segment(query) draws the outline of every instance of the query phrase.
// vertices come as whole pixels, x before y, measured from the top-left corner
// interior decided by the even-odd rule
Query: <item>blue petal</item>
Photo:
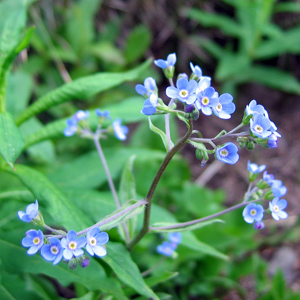
[[[147,90],[143,85],[139,84],[137,85],[136,85],[135,89],[138,94],[142,95],[147,94]]]
[[[178,90],[187,89],[188,81],[186,78],[181,78],[177,81],[176,85]]]
[[[100,257],[102,257],[106,255],[107,253],[107,251],[104,247],[96,245],[93,249],[95,254]]]
[[[167,58],[167,62],[169,66],[174,66],[177,60],[176,54],[174,53],[170,54],[169,54]]]
[[[143,107],[143,108],[141,112],[145,115],[152,115],[156,112],[156,108],[152,106],[147,106]]]
[[[154,60],[154,64],[159,67],[163,69],[167,68],[168,67],[168,63],[164,60],[160,59],[156,60]]]
[[[77,239],[77,234],[74,230],[70,230],[67,234],[67,237],[69,242],[72,241],[76,241]]]
[[[97,241],[97,244],[106,244],[109,240],[109,236],[106,232],[102,232],[96,235],[98,236],[95,237]]]
[[[170,98],[177,98],[178,96],[178,89],[172,86],[168,87],[167,87],[166,91],[166,95]]]
[[[49,261],[53,261],[55,258],[57,256],[53,254],[50,249],[51,249],[51,245],[49,244],[45,245],[44,245],[41,250],[41,255],[45,260]]]

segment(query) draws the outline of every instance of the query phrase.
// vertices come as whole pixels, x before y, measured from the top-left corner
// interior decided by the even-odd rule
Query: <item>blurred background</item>
[[[230,257],[228,261],[204,255],[188,249],[179,250],[179,258],[175,261],[165,261],[161,268],[180,272],[174,279],[160,285],[157,289],[172,294],[174,299],[249,299],[300,299],[300,259],[299,225],[300,117],[300,55],[300,1],[252,0],[191,0],[187,1],[147,0],[73,0],[39,0],[28,8],[28,25],[36,26],[29,47],[18,58],[9,81],[9,88],[12,95],[16,87],[25,82],[23,91],[17,92],[27,95],[31,102],[65,83],[80,77],[98,72],[118,72],[133,68],[148,58],[165,60],[169,53],[175,52],[177,56],[176,73],[191,73],[189,62],[201,67],[204,75],[212,77],[212,86],[221,93],[229,92],[233,95],[237,110],[230,120],[222,120],[215,117],[200,116],[195,125],[205,137],[212,137],[223,129],[230,130],[240,123],[246,106],[254,98],[266,108],[282,136],[277,149],[267,149],[257,146],[253,153],[241,148],[239,163],[230,167],[210,161],[202,168],[194,154],[194,149],[188,146],[181,152],[185,160],[172,163],[157,192],[158,203],[165,207],[181,221],[202,217],[220,210],[241,200],[247,188],[247,161],[268,165],[266,169],[289,188],[287,194],[289,219],[277,222],[268,217],[265,229],[258,232],[244,222],[239,210],[224,216],[225,224],[218,224],[194,231],[200,240],[213,246]],[[164,91],[168,84],[160,69],[152,65],[138,83],[126,83],[93,97],[84,102],[79,99],[55,107],[39,116],[39,122],[46,124],[57,118],[68,117],[79,109],[91,109],[119,103],[125,99],[137,96],[133,87],[150,75],[155,78],[160,89],[160,97],[166,99]],[[32,148],[27,155],[30,163],[47,172],[50,154],[54,160],[58,171],[63,160],[71,161],[91,148],[87,143],[75,139],[72,144],[62,140],[56,141],[55,148],[43,156]],[[163,150],[160,139],[149,132],[146,118],[142,122],[130,124],[130,136],[126,146]],[[147,190],[148,184],[159,164],[145,161],[136,164],[135,174],[142,175],[143,182],[137,175],[138,194],[143,195]],[[142,269],[146,269],[156,262],[155,254],[145,262],[141,256],[158,238],[148,238],[132,255]],[[172,120],[174,137],[184,134],[185,124]],[[71,287],[57,287],[60,296],[66,298],[74,297]],[[131,109],[141,111],[143,102],[141,97],[140,105]],[[153,118],[159,125],[160,119]]]

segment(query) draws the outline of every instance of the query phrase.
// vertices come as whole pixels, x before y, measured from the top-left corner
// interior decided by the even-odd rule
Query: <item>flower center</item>
[[[90,245],[95,246],[97,243],[96,239],[93,237],[90,239]]]
[[[255,131],[259,132],[263,132],[263,128],[259,125],[257,125],[254,127]]]
[[[216,107],[215,109],[219,112],[222,110],[222,105],[219,103]]]
[[[52,254],[56,255],[59,251],[57,246],[51,246],[50,250]]]
[[[219,154],[223,157],[227,157],[229,153],[228,152],[226,149],[223,149],[219,151]]]
[[[71,241],[68,246],[70,248],[68,249],[75,250],[77,247],[77,243],[75,241]]]
[[[40,242],[40,238],[36,237],[33,239],[33,244],[38,245]]]
[[[253,208],[250,212],[251,215],[254,216],[256,215],[256,210],[254,209]]]
[[[209,99],[207,97],[203,97],[205,98],[201,98],[203,99],[201,100],[203,105],[208,105],[209,103]]]
[[[279,211],[279,208],[276,204],[274,207],[274,211],[277,212]]]
[[[182,89],[179,93],[180,97],[185,98],[188,96],[188,91],[183,89],[183,91]]]

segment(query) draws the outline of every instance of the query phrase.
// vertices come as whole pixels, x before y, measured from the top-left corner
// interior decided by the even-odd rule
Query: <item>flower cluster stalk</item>
[[[145,209],[143,226],[138,234],[128,245],[128,250],[132,250],[137,243],[146,235],[149,230],[150,218],[151,212],[152,198],[158,184],[166,168],[173,157],[186,143],[191,135],[193,130],[193,127],[192,120],[189,120],[189,125],[190,125],[186,134],[179,141],[167,154],[154,178],[147,195],[146,197],[147,203]]]

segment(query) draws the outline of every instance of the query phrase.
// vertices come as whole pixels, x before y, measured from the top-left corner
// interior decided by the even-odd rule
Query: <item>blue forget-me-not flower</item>
[[[25,212],[21,211],[18,211],[18,215],[19,219],[25,222],[29,222],[33,220],[38,214],[39,209],[38,205],[38,201],[36,199],[35,203],[29,204],[26,208]]]
[[[273,218],[277,221],[281,219],[285,219],[289,216],[288,215],[284,210],[287,206],[287,201],[284,199],[279,199],[279,197],[275,197],[270,203],[269,201],[269,208],[271,212]]]
[[[55,265],[58,263],[59,263],[63,256],[63,248],[59,239],[58,239],[54,237],[49,239],[50,243],[51,244],[46,244],[42,247],[41,252],[42,257],[46,260],[48,261],[52,261],[54,266]]]
[[[26,232],[26,237],[22,239],[22,246],[25,247],[29,247],[27,254],[31,255],[36,254],[43,245],[44,243],[44,236],[42,231],[40,230],[33,230],[33,229]]]
[[[207,115],[211,115],[212,113],[212,108],[216,107],[218,105],[219,101],[218,94],[213,87],[209,87],[204,90],[199,92],[197,95],[197,99],[195,103],[196,106],[198,110],[201,110],[203,114]]]
[[[175,87],[171,86],[166,89],[166,95],[171,98],[175,98],[182,102],[183,102],[187,104],[191,104],[195,102],[196,100],[196,96],[195,92],[197,87],[197,83],[194,79],[189,81],[185,78],[180,78],[177,82]]]
[[[113,124],[112,124],[115,135],[119,140],[124,140],[128,137],[125,135],[127,135],[129,130],[127,126],[121,125],[121,119],[118,119],[114,121]]]
[[[260,221],[263,219],[264,213],[264,209],[262,205],[253,203],[250,203],[244,208],[243,213],[244,220],[248,223],[252,223],[255,221],[259,222]]]
[[[149,98],[144,101],[144,106],[141,112],[145,115],[151,115],[155,113],[156,112],[156,108],[158,104],[158,99],[156,95],[155,94],[151,94]]]
[[[168,55],[167,60],[160,59],[156,60],[154,60],[154,64],[160,68],[165,69],[165,68],[174,66],[177,60],[176,54],[174,53]]]
[[[266,169],[266,165],[264,165],[258,166],[257,164],[253,163],[252,163],[249,161],[248,160],[247,168],[249,172],[254,173],[258,173],[262,172]]]
[[[219,102],[214,108],[213,106],[213,111],[215,115],[222,119],[227,119],[231,118],[231,114],[234,113],[235,109],[236,109],[235,104],[231,101],[233,101],[233,96],[228,93],[224,93],[226,94],[222,94],[219,98]]]
[[[107,253],[106,248],[102,246],[102,245],[106,244],[109,240],[109,235],[105,232],[101,232],[99,228],[97,227],[92,229],[87,233],[86,240],[87,242],[86,247],[86,251],[92,256],[96,255],[100,257],[104,257]]]
[[[86,238],[85,237],[81,237],[77,238],[77,235],[75,231],[72,230],[67,233],[67,237],[62,239],[61,242],[61,244],[64,249],[63,253],[63,257],[67,260],[70,260],[73,256],[77,257],[82,255],[85,253],[84,252],[81,248],[85,246],[86,242]]]
[[[238,161],[239,157],[238,153],[238,148],[234,143],[230,142],[228,142],[222,146],[217,148],[216,153],[216,158],[221,161],[228,164],[234,164]]]
[[[144,85],[140,84],[136,85],[136,87],[135,88],[137,93],[143,96],[147,97],[151,95],[152,93],[155,94],[156,94],[156,88],[157,90],[155,79],[151,77],[149,77],[144,80]]]

